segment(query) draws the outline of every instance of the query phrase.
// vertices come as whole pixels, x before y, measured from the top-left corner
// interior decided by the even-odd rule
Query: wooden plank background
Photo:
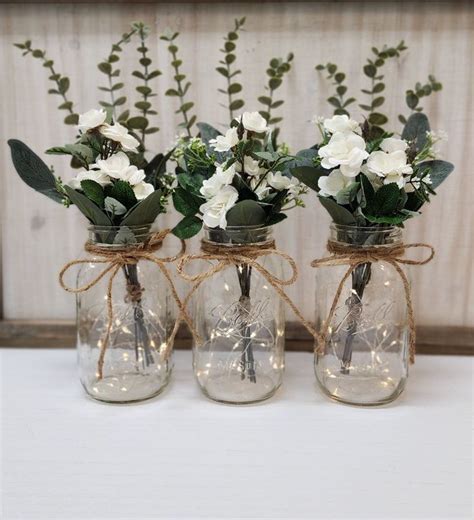
[[[179,45],[184,69],[193,83],[190,93],[196,104],[198,118],[218,126],[226,121],[226,110],[219,106],[216,89],[223,86],[223,78],[215,72],[223,35],[232,27],[234,17],[248,16],[245,31],[238,43],[238,59],[247,111],[260,108],[255,98],[263,94],[266,65],[271,57],[295,53],[294,67],[279,92],[286,101],[280,113],[285,117],[281,135],[294,151],[312,145],[318,136],[310,121],[313,115],[328,115],[332,112],[324,100],[329,96],[328,86],[313,69],[319,62],[334,61],[347,73],[349,89],[354,93],[368,85],[360,71],[372,45],[395,44],[403,38],[410,49],[399,61],[386,65],[387,100],[386,110],[399,130],[396,117],[404,107],[404,91],[433,73],[444,85],[443,91],[422,102],[435,130],[445,129],[450,139],[440,146],[443,156],[456,164],[456,171],[421,217],[407,223],[406,240],[430,242],[438,251],[432,264],[412,269],[413,291],[419,326],[424,327],[441,326],[469,330],[474,326],[473,226],[474,206],[473,146],[472,55],[473,3],[467,2],[354,2],[204,3],[139,5],[0,5],[0,88],[3,114],[0,119],[1,247],[3,314],[6,320],[71,320],[74,315],[74,298],[60,290],[56,274],[64,263],[80,254],[85,235],[85,221],[74,209],[66,210],[29,190],[14,174],[5,140],[10,137],[22,138],[38,152],[74,139],[74,129],[62,124],[56,96],[47,96],[47,73],[37,60],[22,57],[12,43],[31,38],[34,45],[47,50],[57,69],[71,78],[70,95],[80,113],[97,105],[100,94],[96,87],[105,78],[95,67],[132,20],[143,20],[154,29],[149,41],[152,57],[163,72],[154,85],[161,94],[156,100],[160,133],[156,134],[156,151],[169,147],[176,132],[175,101],[162,94],[173,85],[166,45],[157,38],[168,27],[180,31]],[[296,257],[302,276],[290,292],[308,319],[313,316],[315,294],[314,273],[309,266],[310,260],[323,254],[329,219],[312,195],[307,197],[307,209],[296,209],[277,231],[278,246]],[[127,81],[127,93],[132,99],[136,80],[130,76],[136,62],[135,43],[125,47],[120,68]],[[65,180],[71,175],[67,162],[52,156],[49,161]],[[178,219],[172,212],[161,220],[163,226],[171,225]]]

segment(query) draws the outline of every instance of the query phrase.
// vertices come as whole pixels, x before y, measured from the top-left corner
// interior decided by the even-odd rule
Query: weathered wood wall
[[[173,86],[166,45],[156,37],[168,27],[181,31],[179,45],[186,71],[193,83],[191,94],[197,106],[198,119],[217,125],[226,122],[226,111],[220,107],[216,90],[224,80],[215,71],[223,34],[232,26],[234,17],[247,16],[246,29],[238,43],[238,63],[241,70],[247,109],[258,109],[256,98],[263,93],[266,66],[270,57],[295,53],[294,67],[280,92],[286,101],[281,111],[284,118],[282,136],[294,150],[312,145],[318,135],[310,121],[314,114],[329,115],[328,86],[313,69],[318,62],[334,61],[348,74],[350,87],[355,93],[367,83],[360,71],[372,45],[393,44],[404,38],[410,50],[398,62],[386,65],[387,109],[393,121],[404,106],[404,91],[433,73],[444,83],[443,91],[422,102],[434,128],[446,130],[450,140],[440,146],[444,157],[456,164],[456,171],[421,217],[408,223],[406,233],[408,241],[424,241],[435,245],[438,254],[430,265],[413,269],[414,295],[419,325],[474,327],[473,224],[474,212],[472,64],[473,9],[469,2],[401,2],[211,3],[135,5],[0,5],[0,84],[2,113],[0,120],[0,169],[1,181],[3,310],[5,319],[68,319],[74,317],[74,299],[59,288],[56,275],[62,265],[79,254],[86,233],[83,218],[74,209],[66,210],[29,190],[14,174],[5,140],[10,137],[20,138],[40,152],[50,146],[72,140],[75,130],[62,124],[55,96],[47,96],[47,73],[35,59],[22,57],[12,43],[31,38],[36,47],[47,49],[58,70],[72,78],[70,94],[80,112],[96,106],[103,77],[95,64],[108,54],[111,43],[121,35],[130,21],[142,19],[154,29],[148,45],[163,74],[155,82],[160,93]],[[315,294],[314,274],[309,266],[310,259],[323,254],[329,218],[313,197],[308,195],[306,210],[296,209],[277,231],[278,245],[295,257],[301,269],[301,279],[291,292],[307,317],[312,318]],[[156,149],[168,148],[174,138],[176,122],[174,98],[156,97],[161,131],[156,136]],[[134,78],[129,77],[136,61],[135,44],[125,47],[121,68],[128,81],[127,94],[133,99]],[[70,174],[66,162],[53,158],[49,159],[66,180]],[[165,226],[177,221],[171,213],[162,220]]]

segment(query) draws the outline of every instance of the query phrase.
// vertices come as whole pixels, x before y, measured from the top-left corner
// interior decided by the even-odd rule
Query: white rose
[[[262,133],[267,131],[268,129],[266,120],[261,116],[259,112],[244,112],[238,120],[242,120],[242,124],[246,130],[258,133]]]
[[[128,131],[126,127],[117,122],[113,125],[104,124],[100,129],[100,133],[105,137],[113,141],[120,143],[123,149],[127,151],[136,152],[139,144],[138,140],[128,133]]]
[[[246,155],[244,158],[244,163],[243,167],[244,173],[250,176],[258,176],[266,170],[259,167],[258,162],[251,157]],[[242,164],[239,162],[235,163],[235,168],[237,172],[242,173]]]
[[[214,149],[215,151],[220,152],[224,152],[228,151],[237,144],[238,144],[239,140],[237,133],[237,128],[233,127],[228,130],[224,135],[217,136],[216,139],[212,139],[208,142]]]
[[[227,222],[226,217],[227,211],[233,207],[238,199],[238,192],[233,186],[224,186],[218,193],[218,194],[207,202],[200,206],[200,210],[203,215],[203,220],[206,225],[211,228],[219,227],[223,229],[227,228]]]
[[[136,198],[139,201],[145,199],[155,191],[155,189],[152,184],[144,182],[140,182],[140,183],[133,186],[133,190]]]
[[[224,171],[221,165],[217,166],[215,174],[208,179],[203,181],[203,183],[200,189],[200,193],[207,199],[211,199],[212,197],[216,196],[219,191],[225,186],[231,183],[235,174],[235,164],[233,164]]]
[[[407,142],[401,139],[391,137],[383,140],[380,145],[381,150],[388,153],[398,151],[405,151],[408,146]]]
[[[332,136],[328,144],[322,147],[318,150],[318,154],[322,159],[321,164],[323,168],[332,169],[339,166],[342,174],[349,177],[356,177],[360,171],[362,163],[369,155],[365,149],[365,142],[363,138],[354,133],[349,133],[335,132]]]
[[[336,197],[339,192],[353,182],[352,178],[344,176],[339,169],[335,169],[327,176],[323,176],[319,178],[318,183],[320,190],[319,194],[326,197],[331,196]]]
[[[342,133],[352,132],[360,134],[360,127],[357,121],[351,119],[346,115],[335,115],[330,119],[324,119],[323,126],[329,133],[333,134],[337,132],[344,132]]]
[[[70,187],[76,190],[81,190],[81,181],[86,180],[92,180],[98,183],[103,187],[111,183],[111,179],[104,173],[100,171],[91,169],[92,170],[88,170],[83,169],[79,170],[75,178],[71,180],[68,184]]]
[[[84,132],[98,127],[104,124],[106,117],[106,111],[102,109],[92,109],[83,114],[79,115],[78,129]]]
[[[270,192],[271,188],[268,184],[266,179],[259,179],[256,177],[252,177],[250,180],[250,186],[252,190],[257,196],[258,200],[264,199]]]
[[[411,166],[407,164],[407,158],[405,152],[401,150],[398,150],[393,152],[387,153],[383,151],[375,151],[370,154],[366,164],[368,171],[377,175],[380,177],[386,177],[392,175],[398,175],[411,174],[413,171]]]
[[[145,178],[145,174],[143,170],[139,169],[135,166],[130,164],[129,157],[123,152],[119,152],[111,156],[107,159],[103,160],[99,159],[94,166],[98,168],[102,172],[112,178],[125,181],[129,183],[133,186],[142,182]]]
[[[281,172],[270,172],[267,177],[268,184],[276,190],[281,191],[287,189],[291,186],[292,182],[291,178],[282,174]]]

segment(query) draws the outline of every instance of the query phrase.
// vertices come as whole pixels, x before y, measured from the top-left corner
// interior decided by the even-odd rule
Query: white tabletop
[[[2,520],[105,519],[134,520],[166,518],[351,519],[445,519],[472,518],[472,358],[419,356],[404,395],[392,406],[366,410],[333,403],[316,391],[311,355],[307,353],[288,353],[284,385],[273,399],[256,406],[238,407],[220,405],[203,398],[192,377],[190,352],[177,352],[172,383],[160,397],[142,404],[125,406],[100,404],[87,398],[77,380],[74,350],[14,350],[0,349],[1,397],[1,454]]]

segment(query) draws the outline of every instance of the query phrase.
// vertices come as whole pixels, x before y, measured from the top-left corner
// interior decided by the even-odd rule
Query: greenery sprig
[[[388,117],[374,110],[380,107],[385,101],[385,97],[377,95],[384,91],[385,85],[382,81],[384,77],[380,72],[380,67],[381,69],[389,58],[399,57],[401,52],[407,49],[403,40],[395,47],[383,46],[382,51],[373,46],[371,51],[375,54],[375,59],[367,58],[367,63],[363,68],[364,73],[371,81],[371,85],[370,90],[362,88],[362,92],[370,97],[370,104],[360,104],[359,107],[368,112],[367,118],[370,124],[380,127],[388,122]]]
[[[237,75],[241,74],[241,70],[237,69],[233,70],[231,66],[236,60],[236,56],[235,52],[236,48],[236,42],[239,37],[239,32],[245,23],[246,18],[244,17],[240,19],[235,19],[234,24],[235,22],[234,30],[228,33],[224,40],[224,48],[219,50],[224,54],[224,59],[218,62],[222,65],[216,68],[216,70],[227,79],[227,89],[218,89],[219,92],[225,94],[228,100],[228,108],[230,120],[231,122],[234,118],[234,112],[242,108],[245,103],[243,99],[234,99],[233,96],[242,91],[242,85],[234,80]]]
[[[407,106],[411,109],[411,113],[416,112],[420,112],[424,109],[419,106],[420,98],[429,96],[433,93],[442,90],[442,85],[433,75],[429,75],[427,83],[423,85],[418,81],[413,89],[406,90],[406,102]],[[406,124],[407,118],[401,114],[397,117],[402,124]]]
[[[56,87],[48,90],[48,94],[59,95],[62,97],[63,101],[57,108],[61,110],[66,110],[69,114],[64,118],[64,123],[70,125],[76,125],[78,122],[78,115],[73,108],[73,102],[69,100],[67,95],[70,85],[70,81],[68,77],[62,75],[55,70],[53,59],[48,58],[45,51],[38,49],[33,49],[31,45],[31,40],[28,40],[23,43],[15,43],[14,45],[23,51],[23,56],[30,55],[34,58],[41,60],[44,67],[48,69],[50,73],[49,79],[55,83]]]
[[[178,126],[186,130],[188,137],[191,137],[191,129],[196,120],[196,115],[187,114],[194,107],[194,103],[190,101],[186,101],[185,97],[191,85],[190,81],[185,81],[187,76],[180,70],[180,68],[183,62],[177,55],[179,49],[175,42],[176,38],[179,36],[179,32],[171,33],[173,32],[169,31],[159,38],[168,42],[168,50],[172,56],[171,65],[174,70],[174,80],[176,84],[176,88],[171,88],[166,91],[165,95],[179,98],[180,106],[176,111],[177,114],[182,114],[183,121]]]
[[[337,65],[332,63],[327,63],[326,65],[320,64],[314,68],[318,71],[326,70],[328,74],[327,79],[329,80],[333,80],[333,84],[336,88],[335,95],[329,97],[327,100],[334,108],[333,115],[349,115],[346,107],[357,100],[353,97],[345,98],[347,91],[347,86],[343,84],[346,78],[346,74],[338,69]]]
[[[260,113],[269,124],[275,124],[280,122],[284,119],[281,117],[273,117],[272,119],[271,111],[281,106],[284,102],[284,100],[274,100],[274,93],[282,84],[284,76],[291,70],[291,63],[294,57],[293,53],[289,53],[286,59],[280,58],[272,58],[269,63],[269,66],[266,72],[269,77],[268,84],[265,85],[265,89],[268,93],[268,95],[259,96],[258,101],[266,107],[265,109],[260,111]]]

